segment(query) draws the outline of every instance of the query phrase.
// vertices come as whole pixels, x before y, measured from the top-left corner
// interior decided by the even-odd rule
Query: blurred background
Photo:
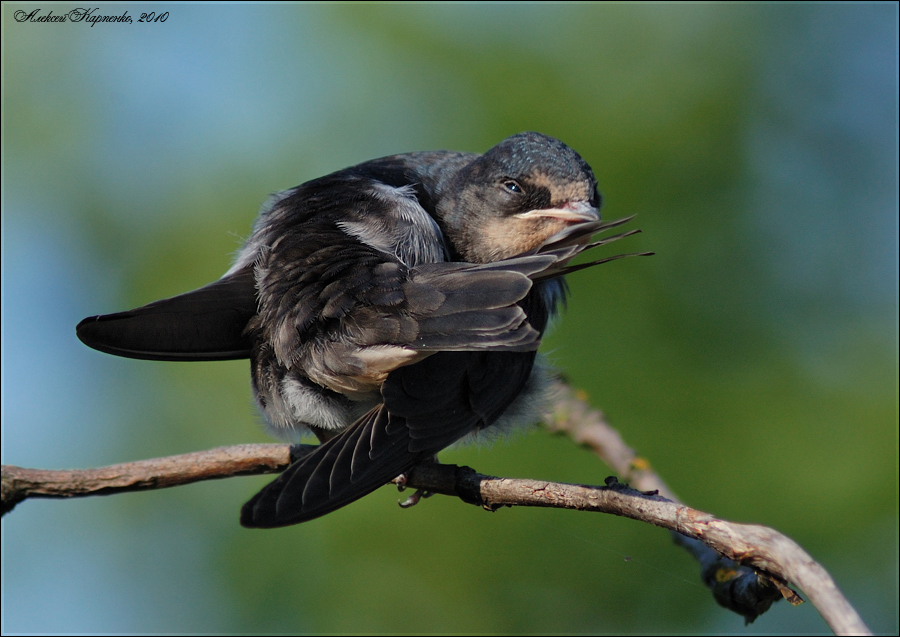
[[[635,214],[644,233],[614,247],[626,251],[653,250],[657,256],[613,262],[572,276],[570,307],[542,348],[688,503],[728,519],[770,525],[791,536],[824,564],[875,632],[898,632],[898,4],[636,5],[99,5],[99,15],[131,14],[133,24],[17,22],[16,11],[63,15],[77,5],[4,3],[2,10],[2,462],[40,468],[83,468],[267,439],[252,405],[247,362],[184,364],[133,361],[100,354],[79,344],[73,328],[84,316],[119,311],[199,287],[224,273],[267,195],[363,160],[400,152],[439,149],[481,152],[513,133],[531,129],[561,138],[593,165],[609,219]],[[25,502],[2,520],[2,632],[203,632],[778,633],[828,630],[812,606],[779,604],[750,627],[715,604],[698,579],[698,567],[660,530],[615,517],[553,510],[504,510],[491,514],[442,496],[403,512],[391,487],[307,525],[255,532],[238,527],[238,507],[270,478],[257,476],[105,498]],[[488,448],[464,448],[441,456],[488,474],[600,484],[610,470],[569,440],[537,429]],[[165,23],[138,24],[141,12],[169,13]]]

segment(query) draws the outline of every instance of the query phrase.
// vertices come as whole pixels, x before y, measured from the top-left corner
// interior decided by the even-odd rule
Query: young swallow
[[[219,280],[198,290],[121,313],[87,318],[77,325],[77,336],[90,347],[116,355],[150,360],[195,361],[249,358],[254,397],[271,431],[288,439],[310,430],[322,443],[287,469],[242,507],[241,522],[246,527],[277,527],[311,520],[360,498],[466,436],[530,416],[545,384],[534,358],[545,328],[565,295],[563,274],[625,255],[573,266],[568,262],[580,252],[638,231],[627,232],[591,243],[590,236],[625,222],[600,223],[600,197],[593,171],[577,153],[558,140],[535,132],[510,137],[481,155],[443,151],[410,153],[377,159],[330,174],[275,195],[263,209],[233,267]]]

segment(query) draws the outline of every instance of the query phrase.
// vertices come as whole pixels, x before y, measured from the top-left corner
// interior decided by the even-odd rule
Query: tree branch
[[[165,488],[206,480],[281,472],[292,462],[291,447],[285,444],[248,444],[216,448],[205,451],[138,461],[85,470],[50,470],[30,469],[9,465],[2,465],[2,504],[0,510],[4,516],[20,502],[28,498],[68,498]]]
[[[553,413],[547,419],[551,429],[569,434],[579,443],[589,446],[613,469],[642,490],[635,490],[611,477],[603,487],[493,477],[480,474],[469,468],[423,462],[408,473],[406,485],[426,492],[450,495],[493,511],[502,506],[536,506],[596,511],[632,518],[671,530],[677,539],[701,564],[703,578],[719,603],[752,621],[782,595],[794,604],[802,601],[785,583],[792,582],[801,588],[836,634],[871,634],[826,571],[789,538],[767,527],[730,523],[678,503],[673,494],[651,469],[649,463],[636,455],[607,423],[600,412],[589,407],[579,395],[560,383]],[[2,511],[4,515],[26,498],[66,498],[163,488],[211,479],[280,472],[305,451],[307,445],[252,444],[108,466],[99,469],[54,471],[29,469],[7,465],[2,466]]]

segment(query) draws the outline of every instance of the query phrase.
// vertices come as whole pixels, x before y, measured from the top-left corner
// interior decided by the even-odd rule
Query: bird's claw
[[[431,497],[432,493],[421,489],[417,490],[404,501],[398,501],[399,506],[405,509],[413,506],[417,504],[421,499]]]

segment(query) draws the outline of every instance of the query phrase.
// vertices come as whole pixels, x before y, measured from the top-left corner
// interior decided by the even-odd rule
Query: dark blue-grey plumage
[[[618,237],[589,244],[592,234],[616,225],[599,223],[599,196],[592,170],[576,152],[557,140],[532,132],[511,137],[480,156],[453,152],[410,153],[370,161],[309,182],[274,197],[262,212],[236,263],[222,279],[202,289],[124,313],[84,319],[76,330],[85,344],[116,355],[163,360],[209,360],[249,357],[255,398],[272,431],[285,435],[311,429],[323,444],[289,468],[242,508],[241,523],[252,527],[280,526],[310,520],[355,500],[467,435],[493,426],[506,414],[519,411],[540,384],[534,377],[535,352],[548,322],[565,292],[560,276],[583,266],[567,265],[577,253]]]

